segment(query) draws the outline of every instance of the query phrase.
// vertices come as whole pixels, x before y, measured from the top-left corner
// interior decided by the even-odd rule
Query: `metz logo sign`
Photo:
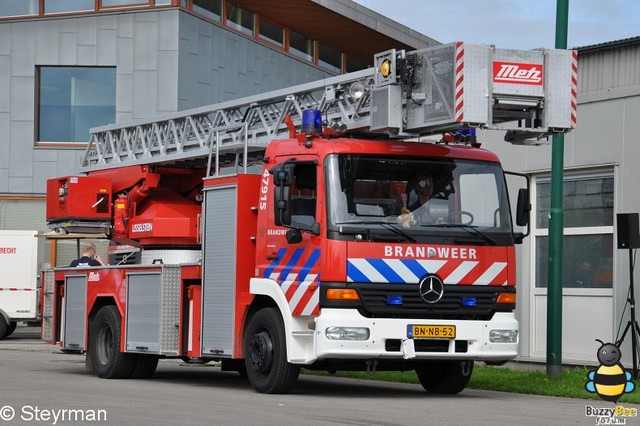
[[[543,64],[516,63],[512,62],[493,62],[493,81],[496,83],[523,84],[530,85],[543,85]]]

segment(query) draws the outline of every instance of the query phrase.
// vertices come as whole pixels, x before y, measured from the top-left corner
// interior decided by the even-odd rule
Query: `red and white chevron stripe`
[[[319,311],[319,295],[318,274],[308,274],[302,282],[298,279],[298,274],[290,273],[285,281],[281,282],[281,288],[289,304],[293,316],[298,316],[317,315]],[[277,281],[281,272],[275,272],[271,274],[270,278]]]
[[[456,122],[462,122],[464,118],[464,52],[464,45],[461,41],[456,43],[455,62],[455,88],[454,86],[455,94],[455,118]]]
[[[578,58],[577,51],[572,51],[572,63],[571,86],[571,128],[575,128],[577,124],[577,83],[578,85],[577,76],[577,70],[578,72],[577,63]]]
[[[36,289],[28,288],[0,288],[0,291],[10,291],[14,292],[21,291],[36,291]]]

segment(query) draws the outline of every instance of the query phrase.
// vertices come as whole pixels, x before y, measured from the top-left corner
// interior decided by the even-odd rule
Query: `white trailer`
[[[39,297],[37,273],[37,231],[22,231],[0,230],[0,340],[5,338],[12,334],[16,327],[18,321],[30,322],[39,321]]]

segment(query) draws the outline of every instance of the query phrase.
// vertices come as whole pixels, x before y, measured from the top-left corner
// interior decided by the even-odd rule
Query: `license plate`
[[[407,337],[414,339],[454,339],[456,336],[456,329],[454,325],[408,325],[407,332]]]

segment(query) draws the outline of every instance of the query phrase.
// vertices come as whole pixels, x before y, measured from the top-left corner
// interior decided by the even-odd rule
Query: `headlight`
[[[495,343],[516,343],[518,336],[518,330],[491,330],[489,333],[489,338],[490,342]]]
[[[365,327],[328,327],[325,332],[327,339],[332,340],[354,340],[361,341],[368,340],[370,335],[370,330]]]

